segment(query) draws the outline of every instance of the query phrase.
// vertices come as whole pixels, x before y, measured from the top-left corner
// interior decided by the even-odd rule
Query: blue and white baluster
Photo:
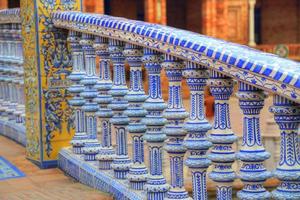
[[[1,86],[2,90],[1,93],[3,94],[2,96],[0,110],[1,116],[6,116],[6,111],[8,103],[7,98],[8,98],[7,83],[6,81],[8,77],[8,69],[6,61],[6,55],[7,51],[5,51],[5,48],[7,44],[6,33],[5,34],[8,25],[6,24],[2,24],[1,27],[1,66]]]
[[[15,55],[16,59],[17,67],[16,73],[18,78],[17,79],[17,89],[17,102],[18,104],[14,113],[14,114],[16,117],[17,123],[23,123],[23,121],[22,114],[25,113],[25,107],[22,93],[25,93],[22,91],[24,88],[24,83],[23,78],[24,74],[23,65],[22,43],[21,26],[21,24],[17,24],[16,27],[16,40]]]
[[[13,48],[14,38],[12,33],[13,29],[13,25],[12,24],[8,24],[7,29],[5,29],[6,38],[7,42],[6,41],[7,46],[6,63],[6,71],[8,75],[6,81],[7,82],[8,98],[7,104],[6,111],[5,111],[8,117],[8,120],[10,120],[14,119],[13,114],[15,106],[16,108],[16,103],[14,100],[14,94],[13,83],[15,71],[14,60]]]
[[[17,99],[18,104],[17,109],[14,114],[16,115],[16,123],[24,123],[23,113],[24,114],[25,114],[25,110],[24,99],[24,91],[23,93],[24,86],[24,82],[22,78],[23,77],[18,77],[17,82],[16,88],[17,90]]]
[[[67,89],[72,95],[73,93],[73,98],[68,101],[69,105],[71,105],[73,109],[74,118],[75,126],[75,133],[70,143],[73,148],[73,152],[76,154],[82,154],[82,148],[84,147],[86,139],[88,139],[87,135],[84,129],[84,124],[85,116],[84,112],[81,107],[85,104],[85,100],[79,94],[85,90],[84,86],[79,82],[84,78],[86,74],[84,70],[84,59],[82,46],[79,43],[81,37],[81,33],[74,31],[69,31],[68,42],[70,44],[72,59],[72,71],[67,78],[74,83]]]
[[[127,43],[123,52],[130,67],[130,86],[129,91],[125,97],[125,99],[129,102],[129,106],[125,113],[130,119],[130,122],[128,126],[128,130],[132,140],[132,157],[133,165],[130,167],[129,172],[127,177],[130,182],[130,188],[137,190],[143,190],[144,185],[145,185],[148,172],[144,162],[144,145],[143,136],[146,131],[146,127],[142,122],[141,124],[141,120],[148,112],[143,108],[143,104],[147,97],[144,92],[142,80],[142,63],[143,49],[140,47],[133,44]]]
[[[204,200],[208,199],[207,194],[206,175],[207,169],[210,166],[211,162],[207,157],[206,153],[213,144],[206,138],[207,131],[211,129],[211,126],[205,117],[204,98],[204,89],[206,85],[209,74],[207,68],[203,65],[191,62],[187,62],[186,67],[183,73],[190,90],[190,115],[188,121],[185,123],[184,128],[188,134],[184,142],[185,147],[188,149],[188,155],[185,163],[189,168],[192,174],[193,190],[193,200]]]
[[[128,102],[123,97],[128,93],[128,89],[126,84],[125,71],[125,57],[123,54],[124,46],[124,42],[117,40],[109,39],[109,49],[110,55],[113,65],[113,85],[109,93],[113,96],[113,100],[109,106],[113,111],[114,114],[110,121],[114,126],[116,137],[117,148],[116,151],[116,157],[113,161],[112,166],[114,173],[115,178],[120,179],[125,179],[129,171],[129,169],[132,163],[128,155],[127,132],[127,126],[129,122],[129,118],[124,114],[124,110],[126,110],[128,106]]]
[[[232,165],[235,160],[235,153],[233,149],[232,150],[232,145],[237,139],[232,130],[231,127],[229,112],[229,99],[233,91],[233,80],[230,78],[221,74],[221,73],[211,70],[210,73],[209,86],[210,84],[210,90],[215,100],[214,111],[215,109],[214,118],[214,124],[209,138],[213,145],[211,152],[208,157],[213,163],[214,167],[209,177],[216,182],[217,186],[217,200],[232,200],[232,186],[233,182],[236,177],[234,170],[232,169]]]
[[[142,121],[147,127],[146,134],[145,132],[144,139],[147,141],[149,157],[149,175],[147,179],[147,182],[144,188],[147,192],[147,200],[163,200],[169,187],[163,175],[163,171],[162,167],[163,161],[163,147],[166,136],[162,131],[163,128],[166,123],[166,119],[162,117],[162,113],[167,106],[162,98],[161,81],[161,69],[162,71],[161,63],[163,59],[162,55],[158,52],[152,49],[144,48],[144,55],[142,59],[145,67],[148,73],[148,97],[145,102],[143,106],[146,109],[148,113]]]
[[[3,111],[2,110],[2,106],[1,106],[4,101],[4,97],[3,82],[3,70],[4,66],[3,59],[3,45],[4,41],[2,40],[4,40],[3,33],[3,24],[0,24],[0,117]]]
[[[8,85],[7,81],[9,77],[9,68],[7,62],[8,58],[7,53],[8,42],[9,38],[7,36],[7,32],[6,34],[9,25],[7,24],[2,24],[1,35],[1,66],[2,78],[2,82],[3,98],[1,102],[0,113],[1,111],[1,116],[7,116],[6,110],[8,107],[9,102],[8,101],[9,93],[8,89]]]
[[[279,179],[281,182],[277,189],[272,192],[272,197],[277,200],[287,199],[290,200],[300,200],[300,151],[299,136],[300,112],[300,105],[285,98],[274,94],[273,105],[270,110],[274,115],[275,120],[279,127],[281,135],[280,154],[280,160],[274,173],[275,177]]]
[[[186,148],[183,144],[184,137],[186,136],[186,131],[183,127],[185,118],[189,115],[186,111],[183,106],[181,84],[183,78],[182,74],[184,66],[183,62],[177,58],[173,56],[165,54],[165,59],[162,65],[166,72],[166,75],[169,81],[169,96],[167,109],[164,111],[163,115],[168,121],[164,129],[164,133],[167,135],[168,139],[166,142],[165,149],[168,153],[170,161],[171,185],[170,183],[171,188],[167,193],[166,199],[190,199],[187,191],[185,190],[184,185],[183,161]]]
[[[82,107],[82,109],[85,113],[86,131],[89,139],[86,141],[85,145],[82,150],[84,155],[84,159],[87,161],[94,161],[96,156],[99,152],[101,146],[97,138],[97,118],[95,114],[98,110],[99,107],[97,103],[92,100],[97,97],[98,91],[94,87],[98,80],[98,78],[96,75],[96,60],[95,49],[93,48],[94,36],[92,35],[83,33],[80,41],[80,45],[81,45],[84,52],[84,59],[86,75],[80,82],[81,85],[82,83],[85,87],[84,91],[80,93],[81,97],[85,98],[86,100],[85,104]]]
[[[271,173],[267,171],[265,167],[263,162],[271,156],[265,149],[263,145],[261,136],[260,127],[260,110],[263,108],[266,95],[263,91],[255,87],[239,81],[239,90],[237,96],[239,99],[239,105],[242,110],[244,115],[243,120],[243,139],[241,148],[238,154],[237,153],[237,158],[242,161],[242,166],[240,170],[240,177],[244,185],[243,189],[237,193],[238,198],[245,200],[262,199],[270,199],[271,195],[263,186],[264,181],[271,177]]]
[[[99,80],[95,87],[99,92],[98,96],[93,100],[99,104],[99,109],[96,115],[101,125],[101,148],[96,158],[99,162],[99,169],[104,170],[111,170],[111,164],[116,155],[115,150],[112,145],[112,125],[109,120],[113,116],[112,109],[108,108],[108,104],[113,100],[112,96],[108,92],[112,86],[110,67],[110,60],[108,48],[108,38],[100,37],[96,37],[95,41],[94,46],[96,53],[100,58],[99,65]]]
[[[11,46],[11,51],[12,57],[11,57],[13,65],[12,71],[11,71],[13,76],[12,85],[12,101],[13,105],[11,107],[10,114],[12,119],[16,121],[17,121],[18,115],[16,112],[17,112],[18,106],[18,88],[17,90],[18,85],[19,73],[18,73],[20,70],[20,65],[23,64],[19,62],[19,59],[17,53],[17,46],[18,40],[20,40],[18,27],[17,24],[12,24],[12,27],[10,32],[11,34],[12,39]]]

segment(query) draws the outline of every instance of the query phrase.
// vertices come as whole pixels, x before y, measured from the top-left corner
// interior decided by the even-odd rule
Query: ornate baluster
[[[228,200],[232,199],[232,183],[236,177],[235,173],[232,168],[232,165],[235,159],[235,153],[232,148],[232,144],[237,140],[237,138],[231,129],[229,114],[229,99],[233,91],[233,82],[230,78],[223,75],[218,72],[211,70],[210,78],[209,83],[211,92],[214,97],[215,101],[214,110],[215,110],[214,117],[214,125],[212,129],[211,133],[209,137],[211,142],[213,143],[213,147],[208,157],[214,164],[214,167],[209,177],[217,183],[217,200]]]
[[[14,60],[13,49],[14,38],[12,32],[13,32],[13,28],[12,24],[8,24],[5,30],[6,38],[7,49],[6,56],[6,69],[7,75],[8,75],[6,80],[7,84],[7,89],[8,99],[7,103],[6,112],[8,116],[8,120],[12,120],[14,118],[13,115],[14,109],[16,106],[16,104],[14,98],[14,82],[13,84],[15,68],[13,60]]]
[[[25,109],[25,107],[23,103],[22,102],[22,97],[23,99],[21,91],[23,87],[23,81],[21,77],[18,77],[16,81],[17,103],[18,103],[16,111],[15,110],[14,114],[16,117],[16,123],[23,123],[22,114],[24,113]]]
[[[72,106],[74,114],[75,130],[75,134],[70,143],[73,147],[73,152],[76,154],[82,154],[82,148],[84,147],[87,136],[84,129],[84,112],[81,107],[84,105],[85,101],[79,94],[84,91],[84,86],[79,83],[85,77],[84,64],[83,50],[79,42],[81,34],[75,31],[69,31],[68,41],[71,47],[72,61],[73,67],[72,72],[67,78],[73,82],[72,86],[68,87],[68,91],[73,94],[73,98],[67,102]]]
[[[144,55],[142,59],[147,70],[148,74],[148,97],[143,106],[147,111],[148,113],[145,118],[142,119],[142,123],[143,123],[147,126],[147,130],[144,138],[147,142],[148,145],[149,159],[150,160],[149,169],[150,174],[147,179],[147,182],[144,188],[147,192],[147,200],[163,200],[167,191],[168,191],[169,187],[163,175],[162,169],[163,155],[163,146],[166,135],[162,131],[163,128],[166,122],[166,119],[162,117],[163,110],[167,107],[162,98],[161,81],[161,67],[162,57],[160,53],[156,51],[146,48],[144,48]]]
[[[126,110],[128,106],[128,102],[124,98],[128,91],[126,83],[125,74],[125,57],[123,54],[124,47],[124,43],[118,40],[110,39],[109,42],[109,50],[111,59],[113,63],[113,85],[109,93],[113,96],[113,100],[109,106],[113,111],[114,115],[111,119],[111,123],[115,126],[114,127],[116,134],[116,144],[117,142],[116,158],[113,160],[112,167],[114,170],[114,174],[116,178],[121,179],[125,179],[130,167],[132,163],[128,156],[127,135],[127,126],[129,122],[129,118],[124,114],[124,110]]]
[[[264,181],[272,175],[264,168],[263,162],[270,157],[270,153],[266,152],[261,139],[259,116],[260,111],[263,107],[264,103],[264,99],[266,96],[264,92],[254,87],[239,81],[239,92],[236,94],[239,99],[239,103],[244,115],[243,120],[243,139],[242,146],[237,156],[242,162],[242,166],[240,170],[240,177],[244,184],[244,188],[238,192],[237,196],[241,199],[270,199],[270,194],[263,186]]]
[[[112,85],[110,67],[110,61],[108,49],[108,39],[101,37],[96,37],[94,45],[95,50],[96,48],[96,54],[100,57],[99,68],[99,75],[100,81],[94,86],[99,92],[98,96],[93,100],[99,104],[99,109],[96,115],[101,125],[101,148],[96,158],[99,162],[99,169],[106,170],[111,169],[111,164],[115,156],[115,151],[112,145],[112,139],[111,130],[112,126],[109,120],[113,115],[112,110],[106,106],[113,100],[111,95],[107,93],[111,89]]]
[[[99,151],[101,146],[97,138],[97,118],[95,114],[98,110],[98,104],[92,100],[97,97],[98,91],[94,87],[98,80],[98,78],[96,75],[96,60],[95,50],[93,47],[94,36],[92,35],[83,33],[80,43],[84,52],[84,59],[86,76],[79,82],[85,86],[85,90],[79,94],[86,99],[86,101],[82,108],[85,113],[86,130],[89,138],[89,141],[85,143],[85,145],[83,148],[84,159],[87,161],[91,161],[95,160],[95,156]]]
[[[4,27],[3,24],[0,24],[0,76],[1,74],[0,79],[0,117],[4,111],[2,104],[4,103],[4,98],[5,94],[4,93],[4,61],[4,54],[3,56],[4,50],[4,35],[3,31]]]
[[[16,45],[15,50],[15,54],[16,60],[15,60],[17,64],[17,68],[16,72],[17,76],[16,86],[17,106],[15,110],[14,114],[16,117],[17,123],[23,123],[23,121],[22,114],[25,113],[25,106],[23,102],[22,90],[23,88],[23,78],[24,74],[23,67],[22,46],[22,45],[21,24],[17,24],[16,26],[15,35],[16,33],[15,40]]]
[[[7,24],[3,24],[2,27],[2,57],[2,77],[3,95],[4,93],[3,98],[2,105],[0,110],[2,114],[0,115],[5,116],[7,116],[6,110],[8,109],[9,103],[9,89],[8,81],[10,77],[9,76],[9,66],[7,61],[8,59],[7,51],[8,47],[9,40],[8,33],[7,35],[9,25]]]
[[[142,62],[143,50],[141,47],[128,43],[127,43],[125,47],[124,54],[130,67],[130,88],[128,93],[124,98],[129,102],[129,106],[125,113],[130,118],[130,122],[128,126],[128,131],[131,136],[132,140],[132,145],[133,157],[132,155],[133,164],[130,168],[129,173],[127,177],[130,182],[130,188],[137,190],[142,190],[146,182],[148,172],[146,167],[144,163],[144,151],[143,136],[146,130],[146,126],[141,123],[141,119],[145,116],[147,112],[142,106],[147,97],[145,94],[142,83]]]
[[[211,129],[211,126],[205,117],[204,100],[204,87],[206,86],[206,82],[208,78],[208,72],[206,68],[202,65],[191,62],[187,62],[186,68],[184,71],[184,75],[186,78],[187,83],[190,89],[190,113],[189,120],[185,123],[184,127],[188,134],[185,139],[184,144],[188,150],[188,157],[185,163],[190,169],[192,174],[193,188],[193,200],[206,200],[207,198],[206,175],[206,171],[209,166],[211,162],[206,155],[207,150],[211,147],[212,143],[208,141],[206,135],[207,131]]]
[[[275,177],[277,177],[281,182],[277,189],[272,192],[273,198],[278,200],[285,199],[292,200],[296,200],[300,199],[300,152],[298,132],[299,128],[300,118],[300,108],[299,104],[280,96],[275,95],[273,101],[273,105],[270,109],[271,112],[274,113],[275,120],[279,127],[281,135],[280,154],[280,160],[274,173]]]
[[[184,120],[188,115],[184,108],[181,93],[181,89],[182,73],[184,65],[183,62],[175,57],[166,54],[165,59],[162,65],[166,72],[167,77],[169,81],[169,96],[167,109],[164,111],[163,116],[169,121],[165,126],[164,132],[168,137],[165,148],[169,155],[170,161],[171,184],[171,188],[167,193],[167,199],[190,199],[187,192],[184,187],[183,166],[183,161],[184,155],[186,151],[186,147],[184,147],[183,142],[186,132],[183,128]]]
[[[22,112],[20,116],[21,118],[21,120],[25,127],[26,113],[25,106],[25,102],[24,87],[24,80],[23,78],[21,82],[20,80],[20,86],[21,84],[20,90],[21,98],[20,98],[22,106],[23,106]]]

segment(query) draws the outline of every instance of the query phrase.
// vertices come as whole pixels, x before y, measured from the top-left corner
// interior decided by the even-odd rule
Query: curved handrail
[[[0,24],[13,23],[21,23],[20,10],[20,8],[15,8],[11,9],[6,9],[0,10]]]
[[[62,12],[58,12],[52,13],[53,23],[57,27],[113,38],[151,48],[164,53],[171,54],[189,61],[206,63],[210,67],[238,80],[243,81],[267,91],[284,96],[296,102],[300,102],[300,63],[279,57],[273,54],[265,53],[246,46],[237,44],[191,32],[161,25],[115,17],[105,15],[77,12]]]

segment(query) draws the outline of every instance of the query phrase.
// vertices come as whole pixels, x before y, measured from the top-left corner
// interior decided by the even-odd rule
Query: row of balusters
[[[24,76],[23,65],[23,57],[21,28],[21,24],[0,24],[0,116],[5,117],[9,120],[14,121],[20,124],[24,124],[25,122],[24,81],[23,74]]]
[[[232,145],[237,139],[231,128],[229,113],[229,100],[233,92],[234,83],[232,79],[216,71],[207,68],[214,62],[198,63],[182,60],[174,56],[122,41],[74,31],[70,31],[68,39],[72,55],[73,71],[68,77],[74,83],[68,90],[75,96],[68,102],[74,108],[76,132],[71,142],[75,154],[83,154],[85,161],[98,161],[100,170],[113,170],[116,179],[128,179],[130,188],[134,190],[145,190],[149,200],[172,199],[191,199],[184,186],[184,163],[192,173],[193,200],[204,200],[208,198],[206,180],[208,166],[213,165],[213,169],[209,176],[217,185],[216,193],[217,199],[232,199],[232,184],[235,179],[240,178],[245,186],[236,195],[241,199],[270,199],[272,194],[275,199],[300,199],[300,157],[297,131],[300,118],[300,112],[299,105],[281,96],[274,95],[274,105],[270,108],[281,131],[281,144],[280,161],[276,169],[273,173],[267,171],[264,166],[264,161],[270,157],[269,153],[265,151],[262,141],[260,130],[260,110],[264,107],[265,92],[255,87],[242,82],[238,83],[239,88],[237,94],[240,107],[243,113],[243,119],[237,123],[241,123],[243,127],[243,141],[239,152],[234,152]],[[204,100],[204,88],[208,85],[215,100],[215,107],[214,122],[212,126],[205,118]],[[182,92],[182,81],[184,77],[190,90],[190,114],[183,108]],[[169,94],[167,103],[162,99],[161,78],[161,69],[164,69],[169,82]],[[164,149],[169,155],[171,180],[168,184],[163,174],[163,153]],[[271,193],[264,188],[263,183],[272,176],[277,177],[282,183]],[[148,94],[143,90],[142,65],[147,69],[148,89]],[[130,67],[130,84],[128,89],[126,84],[125,73],[125,61]],[[144,139],[147,143],[149,162],[149,167],[144,164]],[[240,160],[242,165],[238,174],[232,169],[232,165],[235,160]],[[127,132],[132,140],[132,157],[128,157],[128,149]],[[97,137],[97,120],[101,127],[101,138],[99,143]],[[96,56],[100,57],[99,66],[99,75],[96,71]],[[112,144],[112,134],[116,134],[116,148]],[[111,63],[113,67],[113,77],[111,81],[110,67]]]

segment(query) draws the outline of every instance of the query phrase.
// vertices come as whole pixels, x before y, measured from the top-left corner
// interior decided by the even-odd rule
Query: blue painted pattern
[[[7,160],[1,156],[0,157],[0,181],[3,180],[7,179],[16,178],[24,177],[26,175],[22,172],[16,167]]]
[[[247,82],[254,84],[248,79],[250,75],[256,75],[260,78],[266,78],[272,82],[279,82],[290,87],[300,88],[300,63],[282,58],[275,55],[259,51],[246,46],[232,43],[195,33],[165,26],[121,18],[102,15],[81,13],[79,12],[57,12],[52,15],[55,26],[67,27],[79,30],[87,30],[97,34],[108,34],[112,37],[119,37],[119,39],[127,41],[136,41],[142,46],[150,46],[155,49],[194,61],[199,61],[202,59],[212,60],[227,66],[233,67],[239,71],[244,71],[249,74],[241,78]],[[289,92],[289,98],[298,99],[299,92],[296,94]],[[273,92],[283,91],[279,85],[274,85]],[[270,87],[265,85],[268,83],[262,83],[261,87],[265,87],[269,90],[273,90]],[[120,33],[126,32],[127,37]],[[89,26],[95,26],[93,28]]]

